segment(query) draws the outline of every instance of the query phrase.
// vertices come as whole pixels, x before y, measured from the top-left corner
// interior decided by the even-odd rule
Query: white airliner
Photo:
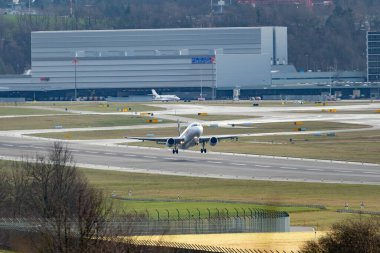
[[[178,96],[174,95],[159,95],[153,88],[152,90],[152,94],[153,96],[152,101],[161,101],[165,102],[166,100],[166,102],[171,101],[178,101],[181,99]]]
[[[173,154],[178,154],[178,149],[187,149],[194,146],[202,145],[201,153],[206,153],[207,149],[205,148],[205,144],[208,143],[212,146],[215,146],[220,140],[227,139],[233,139],[238,140],[238,136],[229,136],[225,135],[221,136],[201,136],[203,132],[203,126],[199,123],[194,122],[190,124],[181,134],[180,131],[180,127],[178,123],[178,127],[179,137],[125,137],[131,139],[135,139],[145,141],[154,141],[159,144],[164,144],[168,147],[173,148]]]

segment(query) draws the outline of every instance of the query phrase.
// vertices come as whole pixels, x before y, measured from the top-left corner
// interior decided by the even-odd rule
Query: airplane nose
[[[202,135],[203,131],[203,127],[201,126],[199,126],[198,131],[199,136]]]

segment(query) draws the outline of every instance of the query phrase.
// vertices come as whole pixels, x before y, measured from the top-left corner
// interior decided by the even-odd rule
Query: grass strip
[[[40,129],[69,128],[77,128],[100,127],[125,126],[147,124],[146,121],[149,117],[144,117],[125,115],[119,114],[121,115],[71,115],[49,116],[22,117],[12,118],[8,118],[0,119],[0,130],[13,130]],[[168,122],[170,121],[164,120],[160,122]]]
[[[126,130],[113,130],[80,132],[56,133],[47,133],[32,135],[35,136],[48,138],[65,139],[68,133],[71,135],[73,139],[109,139],[122,138],[126,136],[132,137],[141,136],[178,136],[177,128],[148,128],[150,129],[138,128],[140,129]],[[253,124],[252,127],[238,128],[222,128],[204,127],[204,135],[226,135],[243,134],[266,133],[271,133],[287,131],[293,131],[295,127],[294,122],[281,122],[277,123],[271,123]],[[370,127],[365,125],[318,121],[314,121],[312,122],[305,122],[303,126],[308,130],[312,130],[316,131],[321,130],[329,130],[350,129]],[[154,144],[146,142],[142,144],[136,144],[139,145],[154,146]],[[185,130],[183,126],[181,130]]]

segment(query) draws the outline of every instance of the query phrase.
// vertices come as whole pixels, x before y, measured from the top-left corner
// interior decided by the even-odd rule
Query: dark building
[[[380,82],[380,32],[368,32],[367,35],[367,78],[368,82]]]

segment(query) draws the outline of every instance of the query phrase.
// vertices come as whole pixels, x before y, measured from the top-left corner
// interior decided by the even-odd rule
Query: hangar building
[[[216,88],[221,89],[235,87],[250,88],[271,84],[270,64],[287,64],[288,59],[287,50],[287,27],[250,27],[248,28],[223,28],[123,30],[42,32],[33,32],[31,36],[32,46],[31,54],[33,75],[32,82],[50,85],[50,89],[59,90],[74,89],[76,84],[77,89],[124,88],[191,88],[203,86],[213,89],[215,95]]]
[[[124,97],[132,95],[147,95],[152,87],[161,93],[176,94],[182,98],[196,98],[203,88],[203,94],[207,99],[220,98],[232,98],[232,89],[241,89],[242,99],[254,96],[290,94],[318,94],[335,91],[331,86],[338,82],[365,82],[365,74],[361,72],[317,72],[307,71],[297,72],[294,66],[288,64],[287,27],[232,27],[230,28],[188,28],[166,29],[112,30],[77,31],[40,31],[31,33],[31,73],[23,76],[4,76],[0,78],[0,97],[9,96],[33,97],[39,99],[52,99],[69,100],[78,97]],[[344,85],[340,84],[339,94],[346,92],[346,98],[354,88],[349,84]]]

